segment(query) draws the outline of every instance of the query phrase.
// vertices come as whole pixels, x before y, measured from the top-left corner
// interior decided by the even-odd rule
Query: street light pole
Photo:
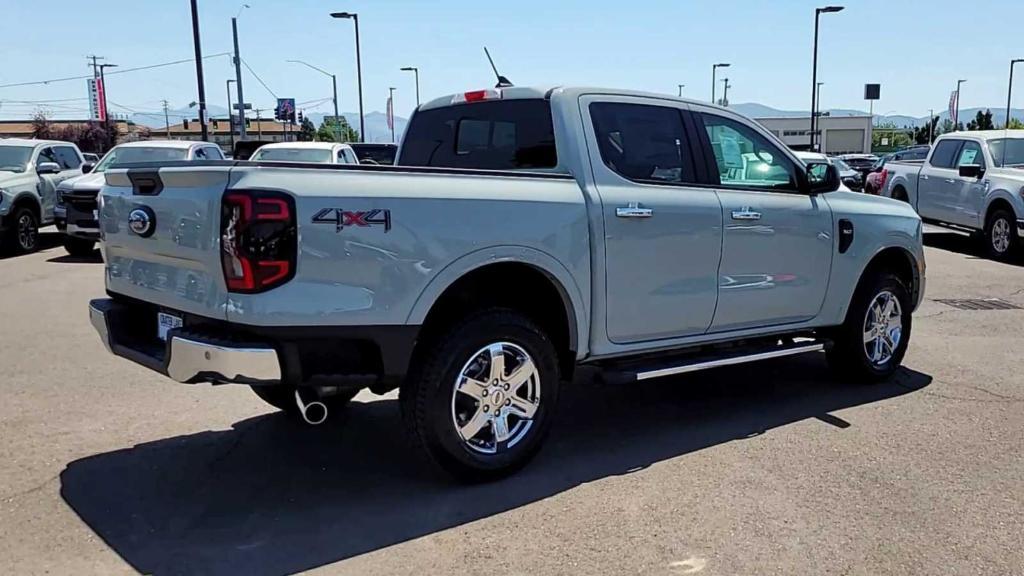
[[[934,121],[934,109],[930,109],[929,122],[929,144],[933,143],[933,131],[935,122]]]
[[[394,104],[393,93],[397,89],[393,87],[389,87],[388,114],[388,118],[390,126],[392,143],[395,143],[394,116]]]
[[[334,125],[335,141],[340,143],[340,119],[338,105],[338,101],[336,75],[329,73],[318,67],[304,61],[298,60],[287,60],[291,63],[298,63],[306,66],[331,78],[332,82],[333,98],[332,96],[335,120]]]
[[[418,67],[404,67],[399,70],[402,71],[410,71],[414,72],[415,76],[416,100],[417,109],[420,104],[419,84],[418,73]]]
[[[682,97],[683,93],[683,89],[685,86],[685,84],[678,84],[678,97]]]
[[[728,67],[732,64],[728,63],[717,63],[712,66],[712,94],[711,104],[716,104],[715,100],[716,76],[717,68],[722,67]]]
[[[239,108],[239,138],[244,141],[247,135],[244,123],[244,106],[243,87],[241,71],[241,60],[239,52],[239,46],[237,26],[237,17],[233,17],[231,21],[232,25],[233,42],[234,50],[234,61],[236,77],[237,97]],[[244,4],[239,11],[239,15],[242,9],[247,8],[248,4]]]
[[[1013,59],[1010,63],[1010,68],[1008,85],[1007,106],[1006,110],[1005,129],[1009,129],[1011,110],[1011,104],[1013,81],[1013,71],[1015,63],[1024,62],[1024,59]],[[1004,152],[1006,147],[1004,144]]]
[[[226,79],[226,87],[228,107],[228,112],[230,145],[232,152],[234,149],[235,142],[234,135],[234,123],[232,110],[231,91],[231,83],[236,82],[234,79]],[[244,122],[240,117],[240,122],[244,127]]]
[[[203,76],[202,56],[200,38],[197,0],[190,0],[193,34],[198,91],[198,96],[199,116],[201,128],[201,139],[208,142],[208,130],[206,122],[206,111],[205,92]]]
[[[730,86],[728,78],[723,78],[723,93],[722,106],[727,108],[728,104],[728,90]]]
[[[954,125],[953,127],[954,131],[958,130],[959,120],[960,103],[961,89],[961,84],[966,82],[966,79],[960,79],[957,81],[956,96],[956,102],[954,120]]]
[[[365,142],[365,120],[363,100],[363,93],[361,77],[361,62],[358,13],[341,12],[331,13],[332,18],[352,19],[354,23],[356,51],[357,75],[357,84],[359,101],[360,123],[360,142]]]
[[[816,84],[815,105],[816,107],[813,112],[813,116],[815,117],[815,127],[817,127],[821,117],[820,108],[820,90],[824,82],[817,82]],[[814,148],[816,144],[819,145],[821,140],[816,133],[815,138],[812,138],[812,148]]]
[[[817,104],[816,100],[817,92],[817,81],[816,77],[817,71],[818,40],[819,32],[819,22],[820,14],[825,13],[832,13],[841,11],[845,8],[842,6],[826,6],[825,8],[815,8],[815,17],[812,70],[812,88],[811,115],[810,148],[813,152],[815,148],[815,133],[817,124],[815,114]]]

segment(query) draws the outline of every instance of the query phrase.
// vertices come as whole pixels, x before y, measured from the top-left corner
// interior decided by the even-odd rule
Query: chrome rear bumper
[[[126,358],[165,375],[178,382],[189,383],[203,382],[256,384],[280,382],[282,378],[281,363],[277,352],[272,346],[234,345],[175,329],[169,332],[167,341],[162,350],[157,346],[133,346],[124,330],[119,330],[121,319],[117,317],[119,305],[111,299],[99,299],[90,301],[89,310],[90,321],[110,353]]]

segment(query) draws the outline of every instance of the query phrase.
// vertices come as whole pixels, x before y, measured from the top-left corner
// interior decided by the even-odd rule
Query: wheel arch
[[[1019,214],[1013,203],[1008,197],[1008,192],[1000,190],[993,192],[985,210],[981,224],[982,230],[986,227],[989,219],[993,212],[999,209],[1004,209],[1008,211],[1017,218],[1023,218]]]
[[[36,196],[28,192],[22,192],[14,197],[12,201],[12,210],[8,213],[12,215],[15,210],[23,206],[28,206],[33,209],[37,218],[41,226],[41,212],[42,210],[40,201]]]
[[[445,267],[422,291],[407,319],[407,324],[422,325],[424,335],[462,317],[476,306],[501,305],[524,309],[537,321],[550,330],[559,350],[563,373],[570,375],[578,354],[584,353],[587,345],[586,312],[581,292],[571,273],[553,257],[535,249],[516,246],[484,249],[464,256]],[[522,278],[522,284],[507,282],[509,275]],[[528,290],[523,286],[537,286]]]
[[[871,276],[883,270],[892,271],[900,280],[904,282],[909,293],[915,310],[920,300],[922,286],[921,269],[917,257],[907,248],[900,246],[889,246],[880,249],[875,253],[861,272],[856,289],[853,293],[854,296]]]

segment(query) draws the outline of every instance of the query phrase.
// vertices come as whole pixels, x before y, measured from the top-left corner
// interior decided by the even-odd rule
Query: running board
[[[625,382],[645,380],[734,365],[825,350],[828,342],[809,338],[801,338],[790,342],[741,348],[732,351],[709,354],[695,354],[674,359],[663,359],[659,362],[633,363],[628,367],[624,365],[606,370],[603,375],[604,379],[611,382]]]

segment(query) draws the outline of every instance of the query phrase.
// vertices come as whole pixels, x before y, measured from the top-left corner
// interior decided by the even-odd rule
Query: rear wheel
[[[1001,208],[993,211],[986,220],[985,235],[986,247],[989,255],[994,259],[1001,260],[1007,260],[1013,257],[1018,249],[1020,242],[1017,232],[1016,219],[1011,211]]]
[[[96,246],[96,242],[95,241],[69,237],[65,237],[63,244],[65,249],[71,256],[78,257],[86,257],[90,256],[94,253]]]
[[[537,453],[550,426],[559,391],[560,376],[555,348],[545,332],[525,315],[507,309],[492,309],[480,313],[436,335],[419,358],[399,393],[402,415],[411,439],[434,464],[462,481],[481,481],[499,478],[520,469]]]
[[[859,287],[853,299],[844,324],[837,330],[832,347],[826,355],[830,365],[842,378],[869,383],[878,382],[889,377],[899,368],[908,346],[912,323],[910,296],[906,288],[898,278],[890,273],[879,273],[870,278]]]

